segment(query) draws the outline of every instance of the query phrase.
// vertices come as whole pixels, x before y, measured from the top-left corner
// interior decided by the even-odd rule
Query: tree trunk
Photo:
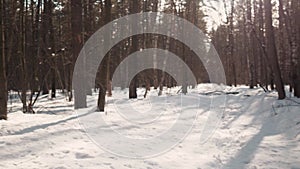
[[[253,44],[252,46],[253,38],[252,40],[253,35],[252,26],[252,13],[251,0],[247,0],[247,18],[246,22],[247,28],[247,54],[246,52],[248,60],[249,78],[249,83],[250,89],[253,89],[255,85],[255,81],[254,70],[255,69],[254,65],[253,52],[252,54],[253,48]]]
[[[98,110],[102,112],[104,112],[105,108],[105,102],[106,90],[106,86],[102,84],[100,86],[98,100]]]
[[[72,35],[73,53],[73,57],[74,61],[76,60],[80,52],[83,45],[82,34],[82,4],[80,0],[71,0],[71,19]],[[82,79],[81,81],[74,84],[74,101],[75,109],[85,108],[87,107],[86,96],[86,89],[85,85],[86,81],[84,80],[85,78],[85,61],[83,60],[78,60],[77,64],[78,64],[80,71],[76,72],[78,74],[74,74],[74,76],[77,76]]]
[[[4,5],[3,0],[0,0],[0,7],[1,11],[0,22],[1,24],[0,29],[1,38],[0,36],[1,43],[1,47],[0,45],[1,50],[0,61],[0,120],[7,120],[7,81],[6,77],[5,60],[5,47],[4,24],[4,16],[3,18]]]
[[[298,0],[292,0],[291,4],[292,12],[292,25],[291,31],[292,29],[292,44],[291,48],[292,56],[292,65],[293,75],[294,95],[299,98],[300,98],[300,58],[299,54],[300,50],[300,23],[299,19],[300,15],[300,1]]]
[[[23,107],[23,113],[27,113],[28,112],[27,103],[27,97],[26,93],[28,88],[27,77],[27,71],[26,52],[26,21],[27,21],[25,16],[27,12],[27,0],[26,2],[25,0],[26,4],[25,6],[24,1],[21,1],[20,6],[20,31],[20,39],[21,39],[19,43],[20,47],[20,56],[21,74],[22,77],[21,82],[21,100]],[[25,11],[25,15],[24,14],[24,7],[26,7]]]
[[[235,87],[238,85],[237,84],[236,69],[236,65],[235,60],[236,62],[234,51],[235,40],[234,39],[234,25],[233,21],[234,17],[234,0],[231,0],[231,7],[230,22],[230,26],[229,43],[229,53],[230,61],[229,66],[230,64],[230,70],[231,76],[230,85],[232,85],[232,82]]]
[[[278,91],[278,98],[281,99],[285,99],[286,95],[285,93],[284,86],[281,75],[281,72],[279,66],[277,52],[275,43],[274,30],[272,23],[272,9],[271,0],[264,0],[265,8],[266,27],[266,31],[267,47],[268,59],[273,69],[274,82],[276,86],[276,90]]]
[[[137,81],[136,83],[137,78],[134,78],[130,84],[129,89],[129,99],[133,99],[137,98],[137,92],[136,87],[137,87],[136,85]],[[138,11],[139,1],[137,0],[132,0],[130,6],[130,12],[133,14],[138,13],[139,9]],[[138,37],[136,36],[134,36],[131,38],[132,40],[131,53],[138,51],[139,44],[138,43]],[[133,26],[132,24],[133,32],[137,26],[137,21]],[[132,64],[131,65],[132,67]]]
[[[51,59],[52,64],[51,67],[51,98],[56,98],[56,77],[57,63],[57,59],[55,45],[54,24],[53,26],[53,16],[52,12],[54,7],[54,2],[53,4],[52,0],[49,0],[48,3],[48,8],[49,8],[48,12],[49,22],[50,36],[49,40],[50,42],[51,52],[50,57],[53,57],[53,59]]]
[[[99,73],[100,79],[99,78],[100,83],[100,87],[98,99],[98,110],[102,112],[104,111],[105,105],[105,99],[108,83],[108,82],[110,79],[110,72],[109,74],[110,68],[109,70],[110,62],[110,51],[107,56],[106,55],[102,61],[102,68],[100,68],[100,75]],[[105,19],[104,24],[106,24],[110,22],[111,20],[111,11],[112,5],[111,0],[106,0],[105,3]],[[109,45],[110,41],[110,37],[107,37],[110,35],[104,35],[104,37],[105,45]]]
[[[135,77],[131,82],[129,89],[129,99],[133,99],[137,98],[137,92],[136,87],[137,89],[136,81]]]

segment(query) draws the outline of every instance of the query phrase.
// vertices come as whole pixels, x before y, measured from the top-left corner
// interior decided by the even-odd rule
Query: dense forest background
[[[1,31],[0,84],[0,119],[7,119],[7,103],[8,91],[17,91],[23,104],[23,113],[34,113],[34,105],[40,95],[48,94],[55,99],[57,90],[64,92],[70,102],[73,98],[72,85],[72,74],[77,57],[85,42],[101,27],[113,20],[129,14],[144,12],[162,12],[175,15],[186,19],[198,27],[207,34],[220,56],[225,70],[228,85],[235,86],[241,84],[247,85],[251,88],[262,87],[266,92],[277,89],[279,100],[286,97],[284,86],[288,85],[290,90],[296,97],[300,97],[300,57],[299,53],[300,37],[300,0],[294,0],[163,0],[65,0],[0,0],[1,16]],[[128,38],[117,44],[107,55],[99,67],[99,72],[95,85],[99,90],[98,109],[104,111],[105,95],[111,95],[110,81],[114,70],[122,60],[135,51],[148,48],[159,48],[168,50],[174,53],[187,63],[196,76],[198,83],[209,82],[207,73],[201,62],[195,58],[195,54],[185,44],[165,36],[159,35],[144,34]],[[162,90],[164,86],[176,86],[174,79],[166,73],[158,70],[147,70],[139,74],[130,84],[129,98],[136,98],[136,88],[144,86],[148,89],[153,86]],[[215,4],[222,4],[223,13],[221,22],[212,27],[208,27],[207,22],[210,18],[208,11],[219,11]],[[125,31],[130,31],[130,27],[125,25],[121,28]],[[91,94],[92,86],[88,86],[86,94]],[[187,86],[183,86],[182,93],[187,92]],[[83,104],[76,107],[79,108],[87,106]],[[75,108],[76,106],[76,93],[75,95]]]

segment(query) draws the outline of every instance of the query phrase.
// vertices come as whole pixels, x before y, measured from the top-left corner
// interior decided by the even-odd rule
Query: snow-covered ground
[[[255,89],[251,90],[244,86],[234,88],[208,84],[201,84],[195,89],[191,89],[188,95],[183,98],[177,92],[179,88],[166,89],[162,96],[157,96],[157,90],[151,90],[147,99],[141,98],[145,89],[138,89],[139,98],[134,100],[127,100],[128,91],[115,90],[114,97],[107,100],[106,113],[92,112],[97,99],[97,94],[88,97],[89,108],[84,111],[75,112],[71,103],[66,101],[64,96],[60,95],[53,101],[44,96],[39,99],[35,108],[38,114],[23,114],[20,110],[21,105],[17,100],[13,100],[13,104],[8,105],[11,110],[8,121],[0,121],[0,168],[24,168],[29,169],[33,168],[42,169],[46,168],[61,169],[69,168],[74,169],[78,168],[121,169],[173,169],[201,169],[217,168],[240,169],[244,168],[255,169],[265,168],[270,169],[300,169],[300,99],[293,98],[280,101],[276,100],[276,93],[264,93],[262,89]],[[149,147],[141,147],[137,144],[132,143],[125,146],[119,138],[115,137],[110,133],[99,135],[104,139],[103,145],[90,135],[89,127],[107,127],[112,130],[98,128],[99,131],[116,131],[123,136],[145,140],[154,137],[158,143],[170,142],[180,136],[180,130],[174,130],[166,140],[156,136],[171,128],[176,123],[184,127],[188,127],[190,123],[186,122],[195,122],[191,131],[183,140],[170,149],[166,146],[159,147],[167,149],[155,149],[161,145],[153,145],[149,143]],[[106,126],[94,124],[96,115],[105,120]],[[144,154],[152,157],[135,159],[135,153]],[[176,118],[180,113],[184,114],[185,121],[181,121]],[[91,126],[81,124],[86,120],[90,120]],[[141,112],[138,116],[129,114],[134,111]],[[196,111],[199,115],[193,120]],[[222,103],[226,98],[226,106]]]

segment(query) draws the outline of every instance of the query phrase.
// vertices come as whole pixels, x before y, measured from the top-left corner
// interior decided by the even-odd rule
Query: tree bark
[[[27,12],[27,2],[26,0],[24,5],[24,1],[21,1],[20,6],[20,20],[21,18],[20,25],[20,39],[21,39],[19,43],[20,47],[20,62],[22,73],[21,71],[22,76],[21,83],[21,99],[23,106],[23,113],[28,113],[27,101],[27,97],[28,81],[27,75],[28,71],[27,70],[26,51],[26,39],[27,41],[26,34],[26,26],[25,26],[27,22],[26,22],[27,20],[25,16],[26,16]],[[24,7],[25,9],[25,15],[24,12]]]
[[[252,26],[252,13],[251,0],[247,0],[247,18],[246,22],[247,28],[247,54],[246,52],[248,60],[249,78],[249,85],[251,89],[253,89],[255,85],[255,80],[254,69],[255,69],[254,65],[253,52],[252,54],[253,48],[253,44],[252,46],[253,38],[252,40],[253,35]]]
[[[276,90],[278,91],[278,98],[281,99],[285,99],[286,95],[285,93],[284,86],[282,79],[278,61],[277,51],[275,43],[274,30],[272,23],[272,9],[271,0],[264,0],[265,8],[266,27],[266,31],[267,47],[268,59],[273,69],[274,82],[276,86]]]
[[[83,45],[82,34],[82,4],[81,0],[71,0],[71,20],[72,34],[73,54],[73,58],[75,62],[80,52]],[[85,85],[86,81],[82,80],[76,84],[74,84],[74,101],[75,109],[85,108],[87,107],[86,96],[86,89]],[[77,64],[78,64],[80,71],[76,72],[78,74],[74,74],[74,76],[77,76],[84,80],[85,76],[85,60],[78,60]]]
[[[4,16],[3,18],[4,5],[3,0],[0,0],[0,7],[1,11],[0,22],[1,23],[0,30],[1,37],[0,38],[1,42],[1,46],[0,65],[0,120],[7,120],[7,81],[6,77],[5,58],[5,47],[4,24]]]
[[[299,98],[300,98],[300,58],[299,54],[300,50],[300,23],[299,19],[300,15],[300,1],[298,0],[292,0],[291,5],[292,15],[292,29],[291,27],[292,33],[292,44],[291,48],[292,56],[292,68],[293,74],[292,78],[293,78],[294,91],[294,95]]]
[[[110,80],[110,72],[109,74],[110,68],[109,70],[110,62],[110,51],[106,57],[102,60],[102,66],[100,69],[100,75],[99,73],[100,79],[100,87],[98,99],[98,110],[102,112],[104,112],[105,108],[105,98],[109,80]],[[104,19],[105,17],[104,25],[110,22],[111,20],[111,13],[112,5],[111,0],[106,0],[105,3],[105,14]],[[104,35],[104,37],[105,45],[109,45],[110,41],[110,37],[107,37],[110,35]]]
[[[129,99],[133,99],[137,98],[137,89],[136,91],[137,83],[136,85],[137,78],[133,78],[131,82],[129,88]],[[139,1],[137,0],[132,0],[130,5],[130,12],[133,14],[138,13]],[[136,36],[134,36],[130,39],[132,40],[131,53],[135,52],[137,51],[139,46],[137,45],[139,45],[138,41],[138,37]],[[133,32],[134,30],[137,26],[137,21],[133,26],[132,24]]]

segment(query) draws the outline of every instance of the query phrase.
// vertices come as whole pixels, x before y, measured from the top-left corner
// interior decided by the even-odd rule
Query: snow
[[[300,169],[300,109],[299,105],[300,99],[292,98],[280,101],[276,100],[276,92],[264,93],[262,89],[249,89],[245,86],[240,86],[235,88],[213,84],[200,84],[194,89],[189,89],[189,94],[182,96],[176,92],[181,88],[164,89],[163,96],[157,96],[158,91],[152,89],[147,98],[143,99],[144,89],[138,89],[138,99],[127,100],[128,90],[113,90],[113,97],[108,99],[106,113],[93,112],[97,98],[97,94],[88,97],[89,108],[75,112],[72,107],[73,103],[67,101],[63,95],[59,93],[57,99],[52,100],[44,96],[39,99],[35,108],[37,114],[23,114],[20,110],[21,104],[15,98],[10,105],[9,121],[0,121],[0,168],[50,168],[56,169],[75,168],[128,169],[132,168],[151,169],[178,169],[201,169],[218,168],[239,169],[243,168],[252,169],[268,168],[279,169]],[[147,145],[129,141],[127,146],[122,145],[120,138],[115,136],[107,130],[101,129],[102,124],[81,124],[86,120],[97,122],[96,116],[104,119],[108,126],[121,135],[133,139],[146,141],[150,138],[156,138],[154,142],[149,141]],[[195,124],[183,140],[175,141],[184,134],[183,130],[175,127],[168,137],[162,137],[168,134],[160,134],[172,128],[173,124],[177,123],[188,129],[190,125],[185,121],[191,121]],[[91,136],[89,132],[94,131],[93,126],[102,134],[106,131],[106,135],[102,135],[102,139],[109,142],[102,142]],[[168,149],[167,143],[172,143],[176,144]],[[148,158],[137,158],[144,153]],[[181,113],[184,117],[182,121],[178,118]],[[153,146],[156,142],[161,144]]]

